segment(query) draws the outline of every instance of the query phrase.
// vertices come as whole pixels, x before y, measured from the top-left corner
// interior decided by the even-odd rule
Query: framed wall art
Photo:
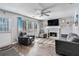
[[[77,14],[75,18],[75,26],[78,26],[78,21],[79,15]]]

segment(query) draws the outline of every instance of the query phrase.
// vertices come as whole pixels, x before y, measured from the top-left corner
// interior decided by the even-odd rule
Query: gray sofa
[[[57,55],[58,54],[70,56],[79,56],[79,36],[76,34],[72,33],[68,35],[67,40],[55,40],[55,45]],[[70,40],[70,38],[71,38],[71,39]],[[69,40],[68,41],[68,39],[69,39]]]

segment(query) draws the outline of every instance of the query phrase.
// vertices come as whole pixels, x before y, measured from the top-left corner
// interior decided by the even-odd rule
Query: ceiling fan
[[[49,10],[53,7],[56,7],[58,5],[62,5],[60,4],[56,3],[58,4],[54,3],[56,4],[52,4],[49,6],[44,6],[46,5],[50,5],[48,4],[43,5],[45,4],[43,3],[38,3],[41,8],[42,9],[37,9],[35,10],[38,16],[39,14],[40,17],[45,16],[50,16],[50,13],[53,11]],[[72,5],[72,3],[68,3],[67,5],[70,4],[68,5]]]
[[[45,16],[51,16],[48,14],[52,12],[51,11],[47,9],[53,8],[52,7],[55,5],[52,5],[48,7],[44,8],[44,7],[40,2],[39,5],[43,8],[41,9],[35,9],[38,16],[39,14],[40,17]]]

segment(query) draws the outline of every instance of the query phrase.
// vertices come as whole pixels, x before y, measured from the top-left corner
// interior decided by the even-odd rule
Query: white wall
[[[60,28],[61,32],[59,33],[64,34],[68,34],[72,32],[73,32],[73,19],[75,18],[71,17],[67,17],[59,19],[60,21]]]
[[[3,32],[5,33],[0,33],[0,47],[1,47],[11,44],[18,41],[16,41],[17,39],[17,33],[18,35],[17,30],[17,17],[21,16],[21,15],[16,14],[8,12],[7,12],[4,14],[3,11],[0,11],[0,16],[4,16],[5,14],[5,16],[9,18],[9,23],[10,21],[9,26],[10,24],[9,28],[10,26],[10,32],[7,33]],[[35,31],[35,35],[38,36],[39,30],[39,25],[38,20],[26,17],[22,16],[23,18],[25,20],[29,20],[37,23],[38,26],[36,27],[38,27],[37,30],[38,31]],[[33,34],[34,32],[30,33]]]

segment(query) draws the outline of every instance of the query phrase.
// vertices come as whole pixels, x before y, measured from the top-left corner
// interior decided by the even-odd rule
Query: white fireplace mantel
[[[52,28],[60,28],[60,26],[48,26],[46,27],[47,29]]]

